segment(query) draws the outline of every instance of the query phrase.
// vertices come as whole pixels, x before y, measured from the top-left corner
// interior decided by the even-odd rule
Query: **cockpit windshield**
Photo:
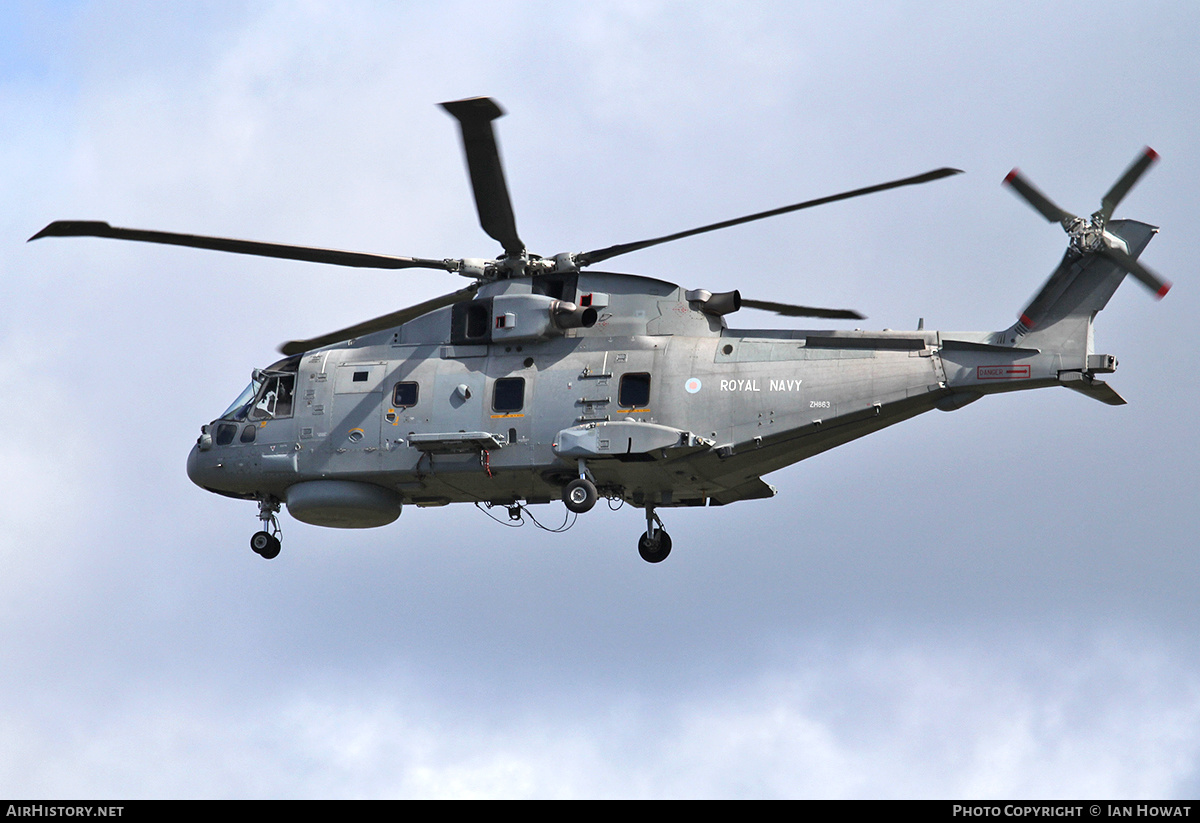
[[[248,407],[261,388],[262,382],[253,378],[250,384],[226,410],[222,413],[218,419],[234,420],[239,421],[244,420]]]
[[[292,417],[296,377],[300,356],[295,356],[278,362],[264,370],[254,369],[251,382],[228,409],[221,415],[220,419],[238,421],[262,421]]]

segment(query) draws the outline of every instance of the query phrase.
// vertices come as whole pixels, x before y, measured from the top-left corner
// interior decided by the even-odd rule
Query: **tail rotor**
[[[1117,206],[1160,155],[1147,146],[1102,198],[1101,207],[1088,218],[1079,217],[1058,206],[1031,183],[1015,168],[1004,178],[1004,183],[1036,210],[1049,222],[1059,222],[1070,239],[1070,249],[1078,255],[1094,253],[1105,257],[1138,279],[1160,299],[1170,290],[1171,283],[1161,278],[1135,259],[1123,239],[1105,230],[1108,222]]]

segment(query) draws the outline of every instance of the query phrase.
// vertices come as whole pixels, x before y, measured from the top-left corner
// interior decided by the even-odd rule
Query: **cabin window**
[[[237,433],[238,429],[236,425],[229,423],[219,423],[216,428],[215,441],[216,445],[221,446],[228,445],[232,443]]]
[[[497,412],[506,413],[519,412],[523,407],[525,381],[523,377],[498,378],[494,383],[493,410]]]
[[[396,383],[393,393],[393,406],[407,408],[417,404],[419,392],[419,383],[411,381]]]
[[[243,427],[240,437],[240,442],[245,443],[254,443],[256,436],[256,432],[257,426],[254,424],[249,424]]]
[[[651,375],[647,373],[631,373],[623,375],[620,382],[618,400],[620,406],[628,408],[640,408],[648,406],[650,401],[650,393]]]

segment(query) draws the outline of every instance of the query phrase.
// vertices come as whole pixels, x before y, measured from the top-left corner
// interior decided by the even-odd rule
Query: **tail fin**
[[[1101,208],[1088,219],[1078,217],[1057,206],[1014,168],[1003,182],[1047,220],[1061,224],[1071,243],[1061,263],[1009,329],[980,337],[942,338],[942,362],[947,374],[947,385],[957,392],[944,400],[951,409],[983,394],[1062,384],[1106,404],[1119,405],[1125,402],[1117,392],[1094,376],[1115,371],[1117,358],[1093,351],[1093,321],[1129,273],[1162,298],[1171,286],[1137,260],[1158,228],[1132,220],[1109,220],[1115,208],[1157,158],[1158,154],[1147,146],[1101,200]]]
[[[1017,322],[1002,334],[1002,339],[1009,345],[1033,346],[1085,358],[1090,353],[1092,320],[1106,305],[1127,274],[1127,270],[1108,256],[1094,253],[1081,254],[1072,249],[1067,251],[1061,263],[1021,314]],[[1158,229],[1152,226],[1132,220],[1113,220],[1106,226],[1106,233],[1126,248],[1129,258],[1137,259]]]
[[[1093,322],[1096,314],[1103,309],[1130,270],[1108,255],[1082,253],[1070,248],[1060,264],[1033,299],[1021,313],[1018,321],[999,335],[1005,344],[1039,350],[1056,358],[1059,381],[1063,385],[1109,405],[1122,405],[1126,402],[1112,387],[1093,376],[1116,371],[1116,357],[1105,354],[1095,354],[1093,346]],[[1159,229],[1133,220],[1113,220],[1108,225],[1105,232],[1135,260]]]
[[[1144,223],[1128,220],[1110,220],[1113,211],[1160,155],[1147,146],[1102,198],[1101,208],[1088,219],[1078,217],[1059,207],[1014,168],[1003,182],[1048,221],[1060,223],[1070,240],[1070,246],[1060,265],[1021,315],[1017,323],[1001,335],[1012,346],[1018,341],[1077,359],[1091,354],[1091,320],[1106,304],[1127,273],[1134,275],[1162,299],[1171,285],[1136,260],[1157,229]]]

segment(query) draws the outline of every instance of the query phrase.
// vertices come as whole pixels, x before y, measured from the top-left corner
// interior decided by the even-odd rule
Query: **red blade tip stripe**
[[[1162,286],[1156,293],[1157,299],[1162,299],[1167,293],[1171,289],[1172,285],[1170,282],[1164,282]]]
[[[1145,154],[1149,159],[1154,160],[1158,160],[1160,156],[1155,150],[1148,146],[1147,146],[1145,150]]]
[[[1013,179],[1017,176],[1019,172],[1017,168],[1014,167],[1003,180],[1004,185],[1010,184]]]

